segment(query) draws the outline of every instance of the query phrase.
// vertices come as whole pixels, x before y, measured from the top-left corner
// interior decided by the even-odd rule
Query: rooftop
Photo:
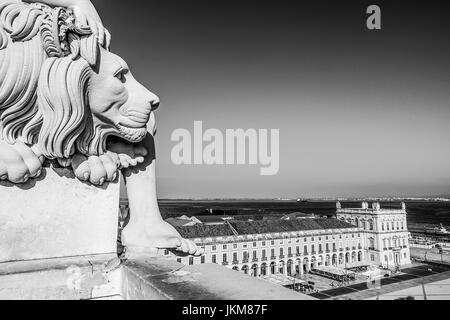
[[[186,238],[227,237],[225,236],[247,235],[262,234],[304,231],[339,229],[347,229],[356,228],[353,225],[336,219],[320,218],[314,219],[279,220],[245,221],[229,221],[229,224],[219,225],[208,225],[200,224],[193,226],[186,226],[182,227],[178,226],[174,226],[181,235]]]
[[[406,213],[406,206],[404,202],[400,203],[401,207],[399,208],[381,208],[381,206],[379,202],[373,202],[371,206],[370,207],[368,202],[362,202],[362,206],[359,208],[343,208],[339,200],[336,204],[337,213],[354,213],[361,214],[359,213],[371,214],[375,214],[396,213],[394,214],[402,213]]]

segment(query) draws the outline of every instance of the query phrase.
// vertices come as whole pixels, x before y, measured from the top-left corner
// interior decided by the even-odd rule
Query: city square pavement
[[[443,294],[450,286],[450,266],[437,265],[431,264],[418,264],[402,270],[400,274],[387,278],[383,278],[377,283],[359,283],[347,286],[326,290],[311,294],[311,296],[322,300],[327,299],[347,300],[350,299],[354,300],[371,299],[390,299],[405,298],[409,296],[415,297],[418,296],[416,287],[420,287],[422,291],[422,300],[423,298],[423,285],[425,285],[425,290],[430,292],[430,297],[440,296],[442,300],[445,296]]]

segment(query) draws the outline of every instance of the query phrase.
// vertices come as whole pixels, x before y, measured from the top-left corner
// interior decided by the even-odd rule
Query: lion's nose
[[[151,110],[152,112],[158,109],[160,105],[160,101],[159,98],[156,98],[151,101],[150,100]]]

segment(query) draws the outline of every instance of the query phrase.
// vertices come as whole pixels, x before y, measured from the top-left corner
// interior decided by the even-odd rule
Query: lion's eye
[[[115,75],[117,79],[121,80],[119,81],[124,81],[125,77],[123,71],[122,71],[120,72],[119,72]]]
[[[118,72],[115,75],[115,77],[121,81],[121,82],[125,82],[126,81],[126,77],[125,76],[127,72],[127,70],[122,70]]]

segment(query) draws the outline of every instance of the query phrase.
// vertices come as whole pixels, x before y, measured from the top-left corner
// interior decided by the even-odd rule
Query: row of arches
[[[264,276],[274,274],[285,274],[290,276],[301,275],[310,271],[320,266],[332,266],[336,267],[349,265],[363,262],[363,251],[351,252],[322,256],[301,259],[292,260],[294,259],[275,261],[269,263],[265,263],[249,265],[244,265],[241,267],[235,266],[231,269],[251,275],[255,277],[260,276]]]

